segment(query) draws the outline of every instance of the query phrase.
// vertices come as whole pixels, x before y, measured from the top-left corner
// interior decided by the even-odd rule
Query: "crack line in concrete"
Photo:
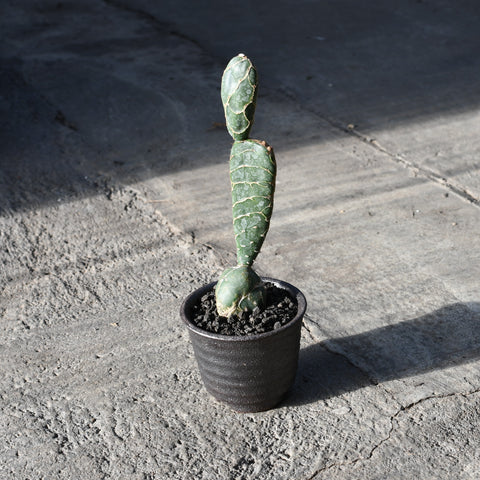
[[[390,416],[390,428],[386,436],[373,446],[367,456],[357,458],[348,462],[334,463],[327,465],[317,470],[305,480],[313,480],[320,474],[335,467],[353,465],[362,461],[367,461],[371,459],[376,451],[385,443],[389,441],[395,429],[396,418],[403,412],[407,412],[418,405],[428,400],[435,399],[440,399],[457,396],[467,397],[476,393],[480,393],[480,387],[469,392],[455,392],[444,394],[431,395],[420,399],[405,406],[400,405],[400,403],[395,397],[393,393],[369,376],[367,372],[353,362],[346,354],[337,351],[328,346],[323,342],[321,346],[330,353],[344,358],[350,366],[357,370],[369,381],[372,386],[376,386],[382,389],[400,407],[394,414]],[[304,322],[303,326],[313,341],[317,340],[306,323]],[[309,322],[316,323],[306,314],[305,319]]]
[[[326,342],[322,342],[321,345],[318,342],[316,345],[320,346],[329,353],[338,356],[342,357],[349,365],[360,372],[368,381],[372,386],[378,386],[378,382],[371,378],[361,367],[357,365],[345,354],[334,349],[326,344]],[[303,325],[306,330],[313,341],[317,342],[317,340],[310,330],[306,323],[304,321]],[[316,323],[309,318],[305,313],[304,318],[312,323]]]
[[[389,441],[394,431],[395,427],[394,423],[398,423],[396,419],[402,412],[406,412],[428,400],[435,399],[441,399],[458,396],[467,397],[475,394],[480,393],[480,388],[469,392],[464,393],[462,392],[456,392],[445,394],[441,394],[428,396],[410,404],[405,407],[402,406],[397,412],[390,416],[390,423],[391,423],[389,431],[386,436],[379,441],[376,445],[374,445],[366,457],[359,457],[347,462],[334,463],[325,466],[317,470],[305,480],[313,480],[322,473],[336,467],[348,466],[357,464],[358,462],[367,461],[371,459],[376,451],[384,444]]]
[[[393,401],[398,405],[400,405],[400,403],[395,397],[393,393],[383,386],[376,380],[369,375],[362,367],[358,365],[352,360],[344,353],[335,349],[330,346],[325,342],[320,346],[330,353],[342,357],[349,365],[360,372],[367,380],[372,386],[377,386],[381,388],[386,394],[390,396]],[[317,340],[304,321],[303,325],[305,329],[308,333],[313,341],[317,341]],[[306,313],[304,318],[308,321],[318,326]]]
[[[378,151],[386,155],[392,160],[413,172],[415,176],[421,176],[441,186],[477,207],[480,208],[480,199],[473,194],[469,192],[467,188],[454,183],[438,173],[415,163],[407,160],[399,154],[395,154],[384,147],[376,140],[365,135],[358,131],[319,113],[314,108],[309,107],[298,101],[296,95],[285,87],[281,87],[277,90],[286,97],[293,101],[304,110],[312,114],[325,121],[334,128],[355,137],[359,140],[371,146]]]
[[[176,37],[189,42],[205,52],[207,51],[203,47],[198,41],[183,33],[171,28],[171,24],[164,22],[160,20],[154,15],[144,10],[127,5],[119,1],[115,0],[102,0],[105,4],[114,8],[136,15],[140,18],[148,22],[157,28],[166,29],[169,34]]]
[[[365,143],[370,145],[377,150],[385,154],[391,158],[396,162],[413,171],[416,176],[420,175],[448,189],[453,193],[474,205],[475,206],[480,207],[480,199],[476,198],[472,193],[468,192],[467,188],[453,183],[443,176],[436,172],[405,159],[399,154],[394,154],[381,145],[377,140],[370,138],[353,129],[342,129],[355,136]]]

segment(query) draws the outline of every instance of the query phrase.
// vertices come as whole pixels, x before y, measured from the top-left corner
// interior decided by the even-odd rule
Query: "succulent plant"
[[[222,273],[215,290],[218,315],[227,317],[246,311],[251,311],[257,307],[262,308],[265,303],[265,288],[261,279],[252,268],[253,262],[259,253],[269,227],[273,206],[276,171],[276,164],[273,149],[264,141],[249,139],[249,134],[253,123],[257,93],[257,73],[251,61],[244,54],[238,54],[228,63],[222,78],[221,96],[225,114],[227,129],[234,140],[230,157],[230,174],[232,193],[232,203],[233,223],[237,252],[237,266],[229,268]]]

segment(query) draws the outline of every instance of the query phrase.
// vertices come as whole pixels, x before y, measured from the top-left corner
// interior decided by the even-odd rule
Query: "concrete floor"
[[[344,479],[476,479],[480,477],[480,160],[479,3],[438,0],[362,2],[219,2],[126,0],[38,2],[20,0],[1,6],[0,83],[0,316],[0,479]],[[227,164],[231,140],[225,129],[219,91],[221,74],[229,58],[243,51],[258,67],[260,86],[253,136],[274,145],[279,169],[271,230],[256,265],[260,273],[291,282],[304,292],[309,304],[303,331],[299,370],[294,390],[278,409],[258,414],[238,414],[211,399],[201,384],[189,339],[177,313],[182,299],[195,288],[214,279],[235,260]]]

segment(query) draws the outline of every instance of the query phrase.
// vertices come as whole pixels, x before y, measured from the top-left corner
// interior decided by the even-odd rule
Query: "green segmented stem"
[[[227,128],[234,141],[231,151],[230,162],[230,173],[232,192],[232,202],[233,224],[237,249],[237,266],[224,271],[215,288],[217,310],[219,314],[226,317],[246,311],[251,311],[257,307],[262,308],[265,304],[265,287],[261,279],[252,269],[252,265],[261,248],[269,228],[273,207],[273,200],[275,187],[276,165],[273,149],[266,142],[247,138],[253,123],[257,91],[257,73],[252,63],[245,55],[241,54],[233,58],[227,66],[222,78],[221,96],[224,107]]]
[[[230,172],[232,191],[232,206],[234,231],[237,250],[237,261],[239,265],[252,265],[260,250],[268,230],[273,208],[273,199],[275,186],[276,166],[273,149],[264,142],[256,140],[235,141],[231,149],[230,165]]]
[[[257,92],[257,74],[255,68],[250,60],[244,54],[239,54],[229,62],[223,74],[221,88],[221,96],[225,114],[227,127],[228,131],[234,140],[243,140],[247,139],[253,122]]]

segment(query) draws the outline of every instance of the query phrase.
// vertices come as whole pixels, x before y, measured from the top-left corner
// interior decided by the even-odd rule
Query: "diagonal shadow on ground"
[[[466,363],[480,358],[480,302],[469,305],[456,303],[417,318],[346,337],[327,340],[301,350],[296,385],[287,403],[291,405],[301,405],[332,397],[370,385]]]

